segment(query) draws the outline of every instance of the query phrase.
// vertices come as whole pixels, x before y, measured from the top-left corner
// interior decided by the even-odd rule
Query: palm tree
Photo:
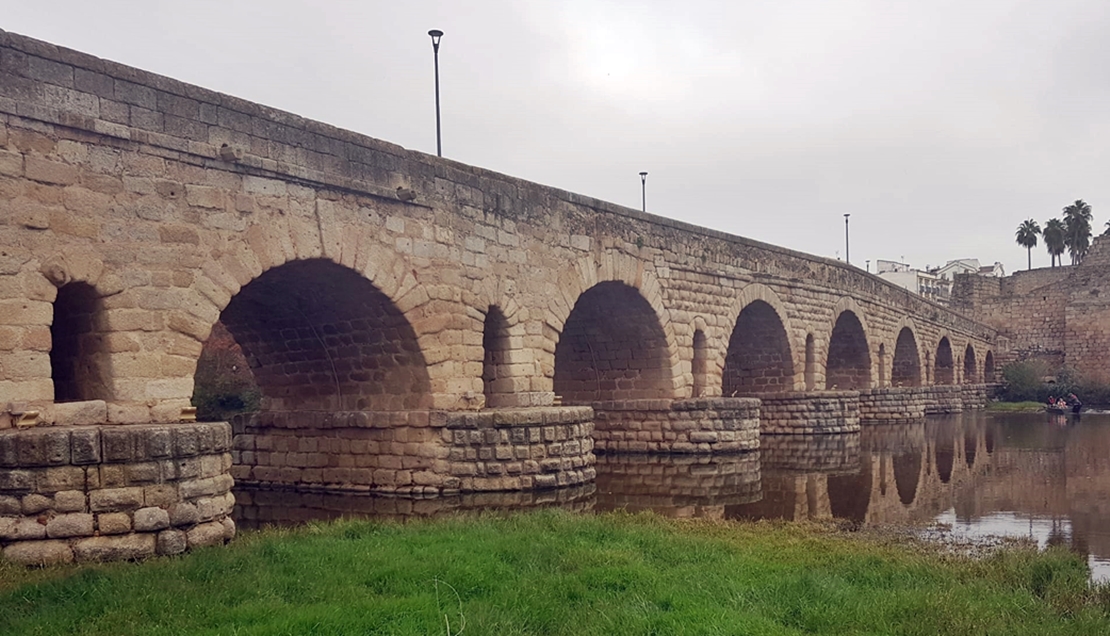
[[[1074,265],[1078,264],[1086,254],[1090,246],[1092,213],[1091,206],[1082,200],[1076,200],[1074,203],[1064,208],[1065,242]]]
[[[1031,269],[1031,249],[1037,245],[1038,241],[1037,236],[1041,234],[1041,230],[1037,222],[1032,219],[1028,219],[1019,225],[1016,234],[1016,242],[1020,245],[1027,248],[1028,269]]]
[[[1054,218],[1047,221],[1042,234],[1045,245],[1052,259],[1052,267],[1055,267],[1059,258],[1064,252],[1066,248],[1065,241],[1065,225],[1059,218]]]
[[[1106,225],[1106,229],[1104,231],[1100,236],[1110,236],[1110,221],[1107,221],[1105,225]]]

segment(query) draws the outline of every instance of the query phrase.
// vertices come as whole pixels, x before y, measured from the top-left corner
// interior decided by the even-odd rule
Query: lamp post
[[[850,213],[844,213],[845,227],[845,260],[846,264],[850,264],[849,251],[849,232],[848,228],[849,220]]]
[[[444,33],[436,28],[427,32],[432,41],[434,55],[435,89],[436,126],[437,156],[442,157],[440,110],[439,74],[438,69],[438,53],[440,40]]]
[[[646,176],[649,174],[645,171],[641,171],[639,174],[641,178],[642,190],[642,211],[646,214]]]

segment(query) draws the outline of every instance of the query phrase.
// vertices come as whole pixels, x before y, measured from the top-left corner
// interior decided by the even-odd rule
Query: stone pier
[[[26,431],[0,431],[0,543],[5,559],[33,566],[66,562],[134,559],[160,554],[176,554],[196,546],[221,543],[235,536],[235,526],[229,515],[234,505],[231,476],[231,429],[226,423],[113,426],[47,427]]]
[[[700,453],[745,451],[759,449],[760,400],[755,398],[701,398],[688,400],[628,400],[594,403],[595,421],[595,442],[599,453]]]
[[[763,434],[793,434],[797,435],[850,433],[860,431],[860,395],[858,391],[820,391],[816,392],[797,392],[761,395],[760,428]]]

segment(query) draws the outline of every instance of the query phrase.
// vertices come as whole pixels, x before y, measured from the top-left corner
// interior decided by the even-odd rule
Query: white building
[[[934,271],[939,275],[944,276],[953,281],[955,274],[960,273],[974,274],[993,277],[1005,277],[1004,269],[1001,263],[997,262],[989,266],[981,266],[978,259],[968,258],[948,261],[944,266],[930,271]]]
[[[877,260],[877,275],[892,283],[939,303],[947,303],[951,292],[951,280],[933,272],[914,269],[907,264],[894,261]]]

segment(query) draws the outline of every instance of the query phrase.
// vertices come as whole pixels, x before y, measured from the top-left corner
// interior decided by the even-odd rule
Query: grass
[[[1043,412],[1045,408],[1045,403],[1034,401],[1021,401],[1019,402],[992,402],[987,405],[987,410],[993,412]]]
[[[1085,562],[1066,552],[1009,551],[981,560],[962,559],[903,540],[849,536],[818,525],[667,520],[649,515],[579,515],[551,511],[512,516],[461,517],[399,524],[354,521],[245,534],[229,546],[145,562],[30,570],[0,564],[0,634],[568,634],[1110,634],[1110,607],[1105,590],[1088,588]]]

